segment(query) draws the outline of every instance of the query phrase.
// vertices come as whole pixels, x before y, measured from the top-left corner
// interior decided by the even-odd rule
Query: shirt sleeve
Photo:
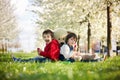
[[[73,51],[70,51],[70,49],[68,45],[63,45],[60,50],[60,53],[67,59],[69,59],[72,55]]]

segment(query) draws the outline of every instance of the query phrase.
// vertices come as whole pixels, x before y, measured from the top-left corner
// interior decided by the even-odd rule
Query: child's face
[[[43,38],[47,45],[48,44],[52,41],[52,38],[50,34],[43,34]]]
[[[76,39],[72,37],[70,38],[69,38],[67,43],[70,47],[71,46],[75,45],[76,41]]]

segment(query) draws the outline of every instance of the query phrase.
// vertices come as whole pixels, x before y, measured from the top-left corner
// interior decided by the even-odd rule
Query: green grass
[[[0,80],[119,80],[120,78],[120,56],[115,56],[117,57],[110,58],[103,62],[93,62],[89,63],[81,62],[76,62],[72,63],[66,62],[55,62],[37,63],[30,63],[32,62],[25,63],[13,62],[10,56],[10,54],[0,54]],[[27,58],[36,56],[36,53],[29,54],[25,54],[22,53],[18,54],[13,54],[18,57]]]

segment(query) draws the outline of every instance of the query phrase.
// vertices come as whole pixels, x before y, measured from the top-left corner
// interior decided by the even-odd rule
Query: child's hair
[[[42,35],[46,34],[50,34],[53,39],[54,37],[54,33],[50,30],[48,29],[44,31]]]
[[[75,33],[70,33],[66,36],[65,43],[67,43],[69,38],[74,37],[72,38],[76,39],[77,42],[77,37]]]

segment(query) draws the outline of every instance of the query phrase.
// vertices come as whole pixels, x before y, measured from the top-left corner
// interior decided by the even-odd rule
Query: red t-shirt
[[[58,41],[54,39],[48,44],[47,43],[44,49],[44,51],[40,52],[39,55],[43,56],[52,60],[55,61],[59,60],[60,50],[60,46]]]

